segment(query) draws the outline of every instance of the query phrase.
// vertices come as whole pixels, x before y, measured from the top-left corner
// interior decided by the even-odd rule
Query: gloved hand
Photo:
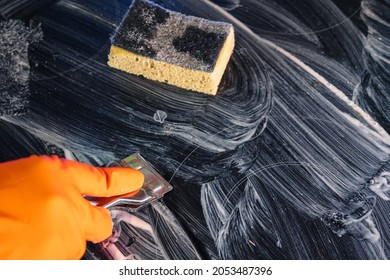
[[[86,248],[86,241],[101,242],[112,234],[112,221],[109,210],[93,206],[83,196],[107,197],[135,192],[142,187],[144,176],[140,171],[128,168],[98,168],[78,162],[45,156],[31,156],[31,157],[0,164],[0,259],[78,259],[82,257]]]

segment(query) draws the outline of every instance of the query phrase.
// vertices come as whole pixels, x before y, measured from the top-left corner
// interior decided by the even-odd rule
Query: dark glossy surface
[[[33,19],[42,24],[43,41],[30,47],[30,112],[22,116],[3,118],[0,122],[1,160],[5,161],[35,153],[48,153],[53,150],[50,143],[69,151],[79,160],[100,166],[138,151],[175,187],[160,203],[146,209],[138,215],[152,228],[155,235],[125,224],[118,246],[123,254],[145,258],[310,259],[384,259],[389,257],[389,205],[380,192],[373,192],[370,183],[384,177],[382,171],[387,171],[390,152],[388,97],[389,3],[385,1],[275,0],[215,1],[220,7],[208,1],[154,1],[167,8],[187,14],[233,23],[236,33],[236,47],[221,84],[219,93],[214,97],[186,91],[110,69],[106,64],[110,43],[109,39],[120,22],[131,1],[98,1],[64,0],[33,12]],[[108,254],[91,245],[85,258],[105,258]],[[163,111],[167,118],[156,118]]]

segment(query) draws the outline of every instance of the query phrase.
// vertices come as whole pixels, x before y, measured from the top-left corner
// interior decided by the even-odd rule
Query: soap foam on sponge
[[[231,24],[213,21],[185,15],[167,10],[158,5],[145,0],[134,0],[131,6],[113,37],[108,64],[113,67],[135,75],[141,75],[149,79],[167,83],[186,89],[213,95],[217,93],[219,84],[234,48],[234,31]]]

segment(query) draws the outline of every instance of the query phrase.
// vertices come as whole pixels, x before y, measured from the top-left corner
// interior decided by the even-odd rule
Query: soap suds
[[[26,112],[28,108],[30,94],[29,90],[30,68],[28,54],[29,45],[33,43],[38,42],[43,39],[43,34],[39,25],[35,26],[31,23],[27,27],[21,20],[10,20],[8,21],[0,21],[0,116],[13,116],[20,115]]]
[[[164,122],[167,117],[168,116],[166,112],[159,110],[157,110],[153,117],[153,119],[157,122],[163,124],[161,123],[165,123]]]

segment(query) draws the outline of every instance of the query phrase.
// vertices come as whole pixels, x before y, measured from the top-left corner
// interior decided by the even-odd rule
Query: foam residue
[[[26,26],[21,20],[10,20],[8,21],[0,21],[0,116],[12,115],[11,116],[19,115],[26,112],[29,101],[29,84],[30,68],[28,56],[28,49],[30,44],[42,40],[43,34],[39,25],[34,27],[30,23],[30,26]]]
[[[164,122],[167,117],[167,113],[163,111],[159,110],[157,110],[154,115],[153,117],[155,121],[161,123],[161,124],[164,123]]]
[[[230,11],[235,9],[236,8],[240,6],[240,0],[213,0],[213,2],[222,7],[226,10]]]
[[[366,112],[370,114],[390,133],[390,114],[388,109],[390,105],[390,100],[388,92],[390,81],[390,60],[389,56],[390,40],[390,9],[389,4],[382,1],[370,0],[363,0],[361,15],[368,28],[368,34],[365,42],[363,56],[366,68],[362,75],[361,81],[356,87],[354,97],[358,104],[364,108]]]
[[[236,47],[221,84],[221,94],[210,98],[111,70],[106,66],[110,44],[109,37],[128,8],[128,1],[64,0],[37,15],[45,30],[45,42],[32,49],[32,62],[40,64],[33,72],[34,82],[30,84],[33,94],[29,115],[4,118],[36,136],[72,152],[76,159],[100,165],[138,151],[174,186],[174,190],[164,197],[164,205],[150,206],[136,215],[152,227],[153,234],[122,221],[122,235],[111,252],[119,258],[134,257],[145,259],[179,258],[260,259],[387,259],[390,255],[390,204],[387,199],[390,146],[389,140],[378,132],[367,115],[372,116],[388,133],[387,120],[366,109],[386,104],[388,36],[386,32],[389,20],[381,1],[363,1],[362,15],[369,26],[367,35],[331,0],[310,1],[306,0],[242,0],[235,9],[227,11],[204,0],[185,0],[155,1],[167,8],[183,13],[223,21],[235,21]],[[23,145],[29,152],[38,151],[39,146],[27,146],[34,138],[0,122],[3,157],[16,156]],[[162,124],[152,116],[159,110],[169,115]],[[350,104],[354,95],[365,114]],[[92,247],[90,256],[99,257],[101,252]],[[221,6],[236,2],[220,0]]]

